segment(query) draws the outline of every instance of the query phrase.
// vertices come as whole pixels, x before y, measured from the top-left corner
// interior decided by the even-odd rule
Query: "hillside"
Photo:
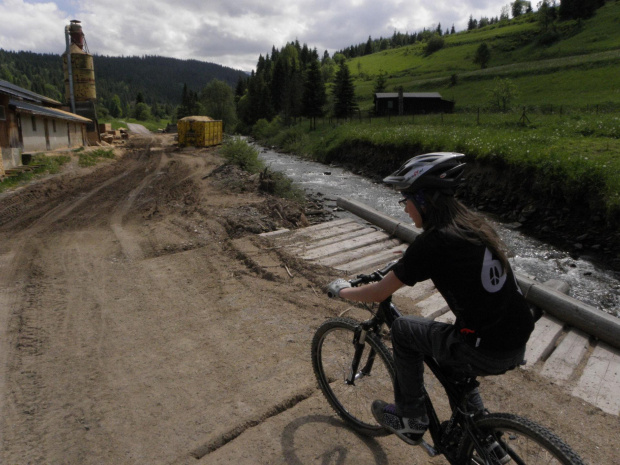
[[[138,93],[142,94],[146,103],[174,107],[180,103],[184,83],[192,90],[198,92],[212,79],[217,79],[225,82],[234,87],[241,76],[247,76],[244,72],[219,65],[195,60],[184,60],[155,56],[131,57],[115,57],[95,55],[94,61],[98,102],[109,109],[112,98],[117,94],[124,109],[130,102],[135,102]],[[64,101],[62,58],[60,54],[41,54],[29,52],[13,52],[0,49],[0,78],[59,101]]]
[[[387,73],[387,90],[392,91],[401,86],[405,92],[422,91],[438,91],[447,99],[456,100],[457,110],[484,105],[490,83],[495,77],[510,78],[518,90],[518,105],[539,107],[547,105],[596,106],[620,107],[620,3],[612,0],[600,8],[591,19],[557,22],[545,28],[534,13],[481,28],[442,36],[443,46],[433,53],[426,53],[427,42],[420,42],[351,59],[347,62],[356,84],[356,93],[362,111],[372,108],[373,88],[380,72]],[[485,43],[490,51],[490,59],[485,69],[473,62],[478,46]]]

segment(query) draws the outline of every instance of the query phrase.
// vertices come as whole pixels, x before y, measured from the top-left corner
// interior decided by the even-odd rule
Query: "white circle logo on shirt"
[[[501,290],[506,280],[507,276],[504,272],[501,262],[493,258],[491,251],[487,248],[484,256],[481,277],[482,285],[487,292],[494,293]]]

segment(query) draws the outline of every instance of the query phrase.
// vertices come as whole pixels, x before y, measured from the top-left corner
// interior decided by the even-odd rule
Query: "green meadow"
[[[544,32],[535,13],[480,29],[443,36],[444,47],[426,57],[424,42],[348,60],[351,75],[355,78],[360,110],[365,111],[373,108],[373,87],[380,72],[388,73],[388,92],[402,87],[404,92],[440,92],[443,98],[456,101],[456,111],[486,106],[490,83],[497,77],[511,79],[519,92],[513,105],[537,107],[552,105],[578,108],[610,106],[620,112],[620,2],[610,1],[588,20],[557,23],[554,34],[558,39],[547,45],[540,44],[541,37],[552,32]],[[473,62],[477,48],[484,42],[490,49],[490,61],[484,70]]]
[[[519,170],[548,185],[547,192],[560,195],[567,200],[585,196],[599,198],[611,221],[620,221],[620,1],[608,1],[593,18],[583,21],[567,21],[556,24],[554,29],[543,30],[534,13],[519,18],[472,31],[444,36],[444,47],[426,57],[424,43],[390,49],[347,61],[354,80],[360,112],[349,121],[319,120],[317,130],[311,130],[309,123],[303,122],[291,127],[261,121],[255,126],[254,137],[289,151],[323,161],[355,158],[355,150],[371,151],[377,163],[399,164],[406,155],[434,151],[457,151],[481,161]],[[455,112],[451,114],[376,118],[372,116],[374,88],[379,73],[387,74],[387,92],[439,92],[444,99],[455,101]],[[489,110],[490,93],[497,79],[510,81],[515,91],[508,111],[500,113]],[[486,43],[492,54],[485,70],[472,62],[481,43]]]

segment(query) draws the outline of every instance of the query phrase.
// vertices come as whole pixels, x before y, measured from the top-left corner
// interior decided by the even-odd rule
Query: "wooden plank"
[[[562,333],[563,325],[560,321],[553,317],[545,314],[536,324],[535,328],[527,344],[525,356],[526,363],[525,368],[530,368],[540,360],[549,355],[554,348],[556,342]]]
[[[617,415],[620,414],[620,350],[616,349],[605,343],[600,342],[591,354],[583,373],[577,385],[573,391],[573,395],[577,396],[598,407],[608,413]]]
[[[289,232],[290,230],[286,228],[281,228],[276,230],[264,233],[261,233],[260,236],[265,237],[271,237],[278,236],[285,233]]]
[[[587,334],[572,328],[555,349],[549,358],[545,363],[541,371],[541,375],[553,380],[559,384],[564,384],[571,376],[580,363],[587,351],[589,346],[589,338]]]
[[[385,233],[376,231],[370,234],[367,234],[350,239],[345,241],[332,244],[317,248],[314,248],[306,253],[299,256],[304,259],[309,260],[336,254],[348,250],[356,249],[366,245],[378,242],[385,240],[387,235]]]
[[[439,292],[436,292],[426,299],[417,303],[416,308],[419,312],[421,316],[430,319],[437,319],[442,315],[448,312],[449,308],[444,298]]]
[[[517,276],[518,283],[529,302],[543,309],[547,314],[552,315],[571,326],[579,329],[590,335],[615,347],[620,349],[620,319],[605,312],[579,301],[545,285],[537,283],[521,276]]]
[[[292,253],[298,253],[302,254],[313,249],[322,248],[332,245],[355,239],[369,234],[378,233],[382,234],[387,237],[386,233],[380,232],[373,228],[364,228],[362,229],[358,229],[348,232],[341,232],[335,235],[315,241],[310,238],[305,237],[305,241],[298,242],[297,246],[293,245],[290,249]]]
[[[339,270],[346,271],[352,274],[356,273],[360,273],[364,271],[371,272],[388,264],[388,263],[401,257],[407,246],[400,246],[394,247],[391,241],[384,241],[376,245],[382,245],[386,242],[392,244],[391,248],[385,249],[376,253],[368,254],[359,259],[333,266]]]
[[[331,238],[361,230],[368,229],[366,230],[376,231],[377,229],[354,222],[350,222],[345,224],[335,225],[331,227],[312,231],[307,231],[307,229],[302,229],[303,233],[296,236],[297,239],[309,240],[314,241],[319,241],[323,239]]]
[[[326,266],[334,266],[352,262],[371,255],[387,250],[394,250],[394,252],[400,251],[399,255],[394,258],[400,258],[403,248],[399,239],[388,239],[388,240],[360,248],[355,250],[343,252],[332,256],[316,260],[316,263]]]
[[[417,283],[413,286],[404,286],[400,289],[394,293],[394,296],[401,297],[413,300],[414,302],[418,302],[425,299],[433,294],[437,292],[436,288],[434,284],[431,280],[427,280],[422,282]]]
[[[293,231],[289,237],[293,238],[299,236],[306,235],[310,235],[314,234],[323,230],[330,230],[334,228],[353,223],[360,224],[353,219],[343,219],[322,223],[320,223],[300,229]]]

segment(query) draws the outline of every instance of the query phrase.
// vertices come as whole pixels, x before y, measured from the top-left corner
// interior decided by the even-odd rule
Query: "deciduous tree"
[[[516,86],[510,79],[496,77],[493,82],[493,87],[489,90],[490,103],[493,108],[504,112],[510,109],[511,105],[516,98],[518,94]]]
[[[201,92],[200,96],[200,100],[204,113],[208,116],[216,120],[222,120],[224,129],[229,132],[233,130],[237,122],[237,118],[233,90],[229,85],[222,81],[215,79],[208,83]]]

